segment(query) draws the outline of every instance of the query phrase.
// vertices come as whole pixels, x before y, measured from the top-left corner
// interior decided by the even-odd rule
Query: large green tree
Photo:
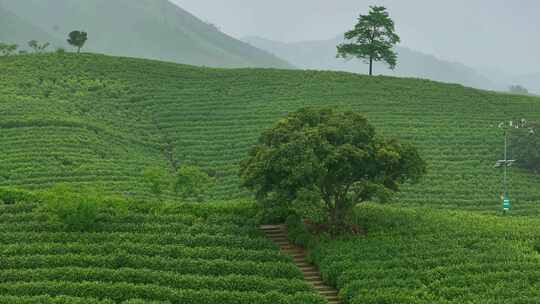
[[[426,165],[413,146],[400,143],[394,140],[385,140],[375,135],[375,130],[362,115],[356,112],[337,113],[329,109],[318,109],[306,108],[290,114],[270,129],[262,133],[256,146],[251,149],[247,158],[241,164],[240,175],[243,180],[243,185],[254,191],[258,200],[264,204],[283,207],[305,216],[314,209],[335,232],[346,226],[346,220],[355,204],[377,198],[386,197],[390,193],[399,190],[399,184],[408,181],[416,181],[426,172]]]
[[[397,64],[397,54],[393,49],[394,45],[400,42],[400,38],[395,32],[395,26],[385,7],[379,6],[371,6],[370,11],[368,15],[360,15],[358,22],[353,29],[349,31],[345,34],[346,42],[337,46],[338,53],[337,57],[341,57],[346,59],[353,58],[363,59],[367,63],[369,63],[369,75],[373,75],[373,61],[385,61],[393,70]]]

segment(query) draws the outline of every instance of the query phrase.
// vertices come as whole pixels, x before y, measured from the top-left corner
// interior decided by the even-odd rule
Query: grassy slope
[[[35,26],[60,41],[65,41],[69,32],[76,29],[87,30],[89,37],[85,49],[90,51],[125,56],[147,58],[199,65],[229,67],[290,67],[287,63],[272,55],[226,35],[166,0],[144,0],[140,1],[124,0],[104,0],[82,1],[58,0],[28,0],[22,1],[0,0],[0,4]],[[49,37],[35,37],[35,39],[42,41]],[[5,32],[6,40],[11,32]]]
[[[214,195],[223,198],[242,195],[237,176],[237,164],[257,138],[258,134],[288,112],[303,106],[330,106],[340,110],[352,109],[363,111],[382,134],[416,143],[429,163],[429,175],[421,184],[413,187],[406,186],[398,200],[402,202],[481,210],[498,209],[501,172],[492,168],[493,162],[502,155],[502,136],[495,126],[500,120],[523,116],[531,120],[540,120],[539,98],[505,95],[423,80],[385,77],[369,77],[344,73],[261,69],[242,69],[232,70],[201,68],[144,60],[120,58],[86,54],[79,56],[69,54],[64,56],[50,55],[0,58],[0,68],[3,72],[0,90],[0,185],[18,185],[40,189],[55,182],[90,183],[104,182],[109,190],[145,195],[147,190],[141,184],[140,173],[145,166],[155,165],[172,167],[189,161],[215,171],[220,179]],[[539,177],[513,169],[511,176],[511,187],[517,213],[535,212],[540,198]]]
[[[463,303],[486,304],[538,303],[540,299],[540,273],[537,268],[540,263],[539,247],[540,233],[537,228],[540,223],[535,217],[508,217],[459,211],[436,210],[428,208],[398,208],[390,206],[368,205],[357,209],[357,222],[367,230],[367,236],[338,240],[322,243],[320,249],[315,251],[315,262],[320,265],[324,280],[338,286],[345,303],[363,304],[388,303],[415,304],[454,304]]]

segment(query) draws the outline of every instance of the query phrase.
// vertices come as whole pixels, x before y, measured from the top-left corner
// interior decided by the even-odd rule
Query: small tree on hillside
[[[351,42],[341,44],[337,46],[338,53],[337,58],[341,57],[347,59],[354,57],[362,59],[369,64],[369,75],[373,75],[373,61],[384,61],[389,64],[390,68],[394,69],[397,63],[397,54],[393,49],[394,45],[400,42],[400,38],[395,32],[395,26],[393,21],[389,16],[385,7],[379,6],[372,6],[368,15],[360,15],[358,22],[353,29],[349,31],[345,34],[345,38]]]
[[[170,185],[167,173],[159,168],[155,167],[152,167],[144,169],[143,176],[145,182],[149,188],[151,194],[156,197],[156,199],[160,201],[163,193]]]
[[[39,42],[35,40],[32,40],[28,42],[28,46],[36,53],[41,53],[45,51],[48,47],[51,44],[48,42],[41,44],[39,44]]]
[[[18,46],[17,44],[11,44],[1,43],[0,41],[0,54],[2,54],[4,56],[8,56],[12,54],[17,50]]]
[[[303,216],[317,212],[324,223],[331,227],[333,232],[341,231],[346,225],[346,220],[355,204],[377,198],[386,199],[389,193],[398,191],[400,183],[417,180],[426,172],[426,165],[413,146],[401,144],[394,140],[385,140],[376,136],[374,129],[363,116],[355,112],[336,113],[329,109],[318,110],[307,108],[291,114],[261,135],[257,145],[250,150],[248,158],[241,162],[240,174],[244,186],[254,191],[258,200],[264,205],[283,207]]]
[[[509,134],[511,151],[511,157],[516,159],[517,166],[536,173],[540,173],[540,124],[528,123],[526,128],[517,128],[511,129]]]
[[[82,31],[73,31],[69,33],[69,37],[66,41],[71,45],[75,47],[77,47],[77,53],[80,53],[81,48],[83,47],[88,38],[86,32]]]
[[[527,95],[529,94],[528,90],[524,87],[520,85],[511,85],[509,88],[509,92],[517,94]]]
[[[185,199],[193,198],[200,202],[204,200],[210,188],[214,184],[214,179],[201,169],[196,166],[187,165],[179,168],[177,172],[174,187],[174,191],[180,198]]]

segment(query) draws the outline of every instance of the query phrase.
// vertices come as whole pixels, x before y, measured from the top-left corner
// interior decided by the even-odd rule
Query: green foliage
[[[214,178],[211,177],[199,167],[190,165],[184,165],[179,168],[176,174],[176,177],[174,185],[174,191],[179,197],[183,199],[187,199],[191,198],[201,202],[206,198],[206,194],[210,191],[210,187],[215,183]]]
[[[37,203],[42,201],[42,198],[34,193],[26,190],[20,189],[13,187],[0,187],[0,204],[5,204],[28,203]]]
[[[1,42],[0,43],[0,54],[4,56],[8,56],[12,54],[17,50],[18,46],[17,44],[8,44]]]
[[[538,253],[535,249],[540,233],[536,228],[540,223],[536,217],[510,217],[449,210],[435,210],[427,208],[413,208],[366,204],[355,209],[355,221],[362,224],[368,233],[364,236],[343,238],[336,240],[320,240],[311,255],[321,270],[324,282],[338,287],[344,303],[370,304],[375,303],[412,303],[416,304],[441,303],[447,304],[468,303],[478,304],[487,303],[522,303],[540,297],[537,280],[539,274],[534,265],[538,265]]]
[[[86,231],[91,229],[97,222],[99,205],[101,202],[101,198],[95,193],[89,193],[81,194],[77,193],[67,185],[58,185],[49,190],[46,196],[46,203],[43,208],[51,214],[53,220],[63,223],[68,229],[76,231]]]
[[[257,211],[253,202],[245,201],[213,202],[207,204],[178,204],[159,215],[131,210],[121,217],[108,214],[101,202],[98,217],[91,232],[71,230],[65,231],[55,222],[46,222],[48,208],[34,208],[37,204],[13,205],[0,205],[0,245],[2,249],[0,268],[0,303],[113,303],[101,299],[120,303],[158,303],[153,301],[181,303],[218,303],[222,304],[245,303],[291,303],[306,303],[321,304],[326,303],[303,278],[302,274],[289,256],[282,254],[274,244],[262,236],[257,227],[250,219]],[[59,186],[48,195],[54,194],[68,199],[80,195]]]
[[[414,147],[398,143],[394,140],[384,140],[375,136],[375,130],[361,114],[354,112],[335,113],[330,109],[319,110],[307,108],[290,114],[260,136],[258,145],[251,150],[247,159],[241,163],[240,175],[244,181],[244,185],[255,192],[256,196],[261,202],[274,201],[304,216],[315,217],[332,226],[335,232],[342,228],[351,209],[355,204],[369,200],[392,191],[398,191],[399,184],[409,181],[415,182],[426,172],[426,165]]]
[[[393,21],[389,16],[385,7],[379,6],[371,6],[370,11],[368,15],[360,15],[358,22],[353,29],[349,31],[345,34],[345,38],[351,42],[344,43],[337,46],[338,52],[338,57],[342,57],[346,59],[352,57],[363,59],[370,64],[369,75],[372,75],[372,69],[373,61],[385,61],[393,70],[397,63],[397,54],[393,49],[394,45],[400,42],[400,38],[395,32],[395,26]]]
[[[62,184],[58,184],[42,194],[45,204],[40,208],[50,215],[52,220],[62,223],[68,230],[75,231],[88,231],[94,229],[99,219],[100,214],[108,213],[112,216],[117,216],[127,212],[127,205],[124,199],[112,197],[106,197],[101,190],[94,188],[89,188],[83,189],[78,192],[68,185]]]
[[[522,168],[536,173],[540,172],[540,124],[530,124],[529,128],[519,129],[511,129],[509,133],[509,137],[511,152],[511,158],[516,160],[517,165]]]
[[[142,285],[120,282],[111,284],[107,282],[101,282],[82,282],[78,283],[64,282],[22,282],[7,284],[0,284],[0,292],[4,294],[19,295],[30,295],[34,296],[44,294],[78,296],[81,290],[95,298],[100,298],[103,293],[110,294],[109,298],[116,303],[147,303],[148,298],[167,303],[197,303],[220,304],[232,303],[241,304],[294,304],[298,303],[313,304],[324,304],[325,300],[321,297],[313,294],[300,292],[294,295],[285,295],[275,292],[264,293],[250,292],[237,292],[204,290],[176,289],[154,285]],[[144,301],[124,302],[135,297],[144,299]]]
[[[152,167],[144,170],[143,175],[145,181],[149,188],[149,192],[159,200],[161,201],[162,194],[170,185],[170,179],[167,172],[157,167]]]
[[[86,42],[88,38],[88,36],[86,32],[82,31],[73,31],[69,33],[67,41],[69,44],[77,48],[77,53],[80,53],[81,48],[83,47]]]
[[[50,45],[50,43],[48,42],[41,44],[37,41],[36,40],[32,40],[28,42],[28,46],[32,49],[33,49],[35,53],[41,53],[45,51]]]

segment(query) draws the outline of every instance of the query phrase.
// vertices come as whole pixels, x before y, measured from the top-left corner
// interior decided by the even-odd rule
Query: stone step
[[[277,241],[289,241],[289,239],[285,236],[268,236],[267,234],[267,236],[270,240]]]
[[[327,296],[336,296],[339,294],[334,290],[316,290],[321,294]]]
[[[293,244],[288,240],[286,227],[282,225],[264,225],[259,228],[265,233],[266,237],[279,246],[282,252],[288,254],[292,257],[293,261],[303,274],[306,281],[310,283],[319,294],[326,298],[329,304],[341,304],[338,295],[338,291],[331,287],[324,284],[317,268],[306,261],[305,253],[303,249]]]
[[[265,232],[265,234],[266,236],[271,238],[276,237],[287,237],[287,235],[286,234],[282,232],[277,231],[275,232]]]
[[[282,229],[278,228],[274,228],[276,229],[270,229],[262,230],[264,233],[269,234],[286,234],[286,231]]]
[[[320,281],[316,282],[311,282],[314,288],[322,290],[335,290],[335,289],[331,287],[324,284],[324,282]]]

